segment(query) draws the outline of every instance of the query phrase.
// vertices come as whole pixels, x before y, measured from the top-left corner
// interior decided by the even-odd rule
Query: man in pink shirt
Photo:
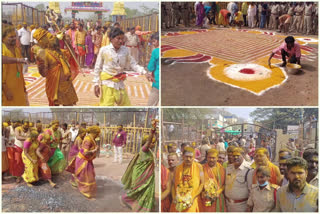
[[[122,159],[123,147],[125,147],[126,143],[127,135],[125,131],[123,131],[123,126],[121,125],[118,126],[118,131],[113,140],[114,152],[114,161],[112,162],[117,162],[117,158],[118,160],[119,158],[118,163],[122,164]]]
[[[301,53],[300,46],[297,42],[296,43],[294,37],[290,36],[289,36],[285,38],[285,42],[284,42],[277,48],[273,50],[270,56],[268,62],[270,68],[271,66],[271,60],[274,55],[278,52],[281,51],[282,59],[283,63],[282,63],[281,67],[285,67],[287,63],[286,59],[286,55],[288,57],[288,61],[289,63],[300,64]]]

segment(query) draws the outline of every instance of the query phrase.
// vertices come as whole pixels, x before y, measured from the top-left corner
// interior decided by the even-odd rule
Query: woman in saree
[[[99,126],[92,126],[87,129],[88,135],[83,139],[82,145],[78,154],[75,160],[75,167],[74,174],[77,184],[79,190],[83,195],[89,199],[95,198],[97,189],[95,177],[95,172],[94,168],[93,161],[96,157],[97,152],[99,148],[94,139],[98,137],[100,133],[100,129]]]
[[[39,146],[36,151],[36,153],[39,159],[39,174],[42,180],[48,180],[49,184],[54,188],[56,185],[56,184],[52,182],[51,177],[52,179],[51,170],[48,164],[49,159],[51,155],[51,150],[50,146],[51,142],[51,138],[50,135],[46,134],[43,134],[42,140],[40,142]]]
[[[23,174],[22,177],[29,187],[33,187],[32,183],[33,183],[39,180],[38,173],[38,160],[37,156],[36,151],[39,145],[39,143],[37,139],[38,135],[38,131],[31,131],[30,136],[24,143],[22,155],[22,160],[25,166],[25,169]]]
[[[51,122],[51,127],[46,130],[45,130],[44,134],[49,134],[52,140],[50,147],[51,149],[51,155],[49,161],[47,162],[51,170],[52,175],[61,173],[62,172],[63,172],[67,164],[62,152],[61,151],[58,147],[62,138],[61,133],[58,129],[59,125],[59,121],[56,120]]]
[[[85,129],[81,127],[78,132],[78,134],[70,150],[68,158],[69,162],[69,165],[67,171],[70,171],[70,167],[73,168],[75,167],[75,160],[81,148],[82,144],[83,141],[86,135],[86,129]],[[72,186],[76,187],[77,185],[76,181],[75,180],[74,170],[75,169],[71,170],[72,174],[71,181]]]
[[[49,106],[57,106],[61,105],[66,106],[70,106],[75,105],[78,100],[78,98],[72,82],[73,79],[78,72],[78,68],[75,61],[71,56],[71,54],[68,50],[60,49],[57,43],[57,39],[51,34],[47,31],[41,28],[39,28],[34,32],[33,36],[38,42],[38,44],[32,47],[32,51],[35,55],[36,60],[39,72],[42,76],[46,78],[46,92],[49,104]]]
[[[196,25],[200,27],[204,26],[203,25],[203,20],[205,16],[204,4],[203,6],[202,2],[199,2],[196,7],[196,12],[197,16]]]
[[[155,201],[155,159],[153,152],[151,150],[155,147],[156,139],[156,123],[157,122],[153,121],[153,127],[149,136],[145,136],[142,141],[142,148],[140,152],[132,159],[127,168],[121,180],[127,193],[126,193],[120,197],[121,204],[124,204],[130,208],[135,212],[149,212],[154,209]]]
[[[93,63],[94,53],[94,45],[92,39],[93,41],[92,36],[92,31],[90,28],[87,32],[85,39],[86,52],[86,56],[85,58],[87,67],[92,68],[93,68],[93,64],[91,63]]]
[[[9,169],[9,164],[7,152],[7,146],[6,146],[8,143],[8,138],[6,138],[5,133],[8,126],[8,123],[4,122],[3,124],[2,122],[2,178],[4,178],[4,173],[8,171]]]

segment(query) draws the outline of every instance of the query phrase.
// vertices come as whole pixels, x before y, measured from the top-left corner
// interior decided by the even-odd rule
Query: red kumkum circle
[[[243,69],[242,69],[238,72],[245,74],[255,74],[255,71],[253,69],[245,68]]]

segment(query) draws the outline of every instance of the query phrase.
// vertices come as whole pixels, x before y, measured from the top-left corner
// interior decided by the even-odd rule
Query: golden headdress
[[[33,37],[38,41],[39,41],[45,36],[48,34],[48,31],[47,31],[42,28],[39,28],[34,32]]]

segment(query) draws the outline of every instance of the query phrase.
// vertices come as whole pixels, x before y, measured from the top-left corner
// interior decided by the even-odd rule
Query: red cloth
[[[15,162],[14,157],[14,147],[7,147],[6,150],[7,148],[7,152],[9,164],[9,172],[12,176],[13,175],[14,167],[15,169],[14,162]]]
[[[24,172],[24,165],[22,159],[22,153],[24,151],[20,148],[16,146],[14,148],[14,164],[12,172],[12,176],[21,177]]]

